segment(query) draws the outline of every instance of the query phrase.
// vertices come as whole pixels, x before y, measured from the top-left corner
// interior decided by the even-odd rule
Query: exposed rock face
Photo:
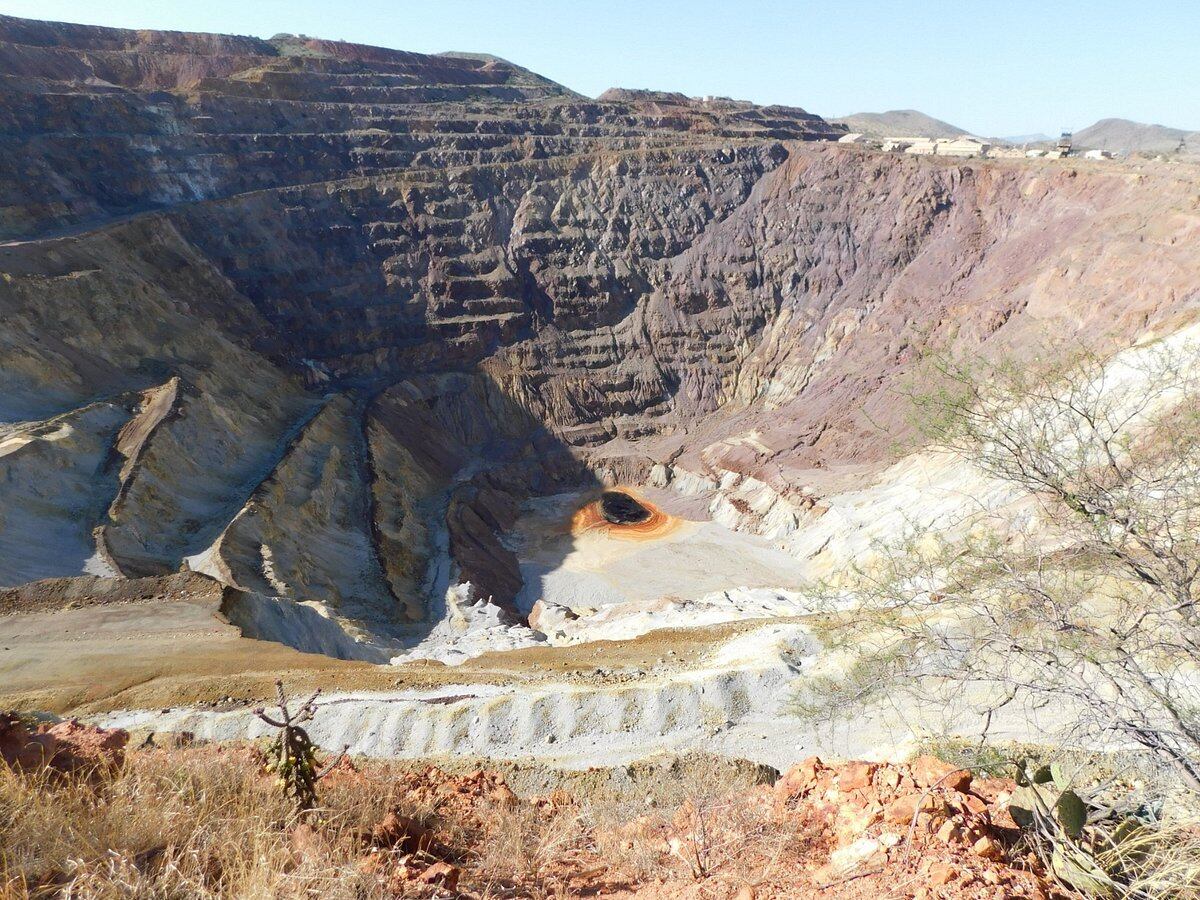
[[[1047,330],[1115,342],[1169,324],[1199,296],[1197,181],[1189,172],[1073,171],[1061,165],[960,164],[873,155],[821,142],[842,132],[803,110],[622,91],[592,101],[496,58],[416,54],[300,38],[258,39],[91,28],[0,18],[0,264],[0,537],[0,585],[82,573],[151,577],[191,567],[249,591],[324,603],[334,614],[377,627],[419,620],[451,581],[470,581],[478,595],[510,607],[523,579],[504,537],[525,497],[602,481],[747,479],[803,517],[818,509],[808,481],[831,466],[881,462],[888,446],[878,427],[903,421],[895,390],[920,355],[935,349],[977,353],[1024,345]],[[730,494],[732,518],[762,515]]]

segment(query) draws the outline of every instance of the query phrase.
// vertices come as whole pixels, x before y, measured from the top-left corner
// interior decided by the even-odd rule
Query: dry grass
[[[474,795],[464,789],[472,777],[414,772],[410,764],[377,762],[322,783],[321,805],[309,827],[297,830],[297,819],[247,746],[131,753],[123,768],[87,780],[16,774],[0,766],[0,900],[33,898],[322,898],[447,897],[447,892],[395,876],[406,858],[399,849],[368,852],[365,835],[392,810],[409,817],[436,835],[436,854],[462,868],[458,895],[483,900],[606,896],[663,880],[690,897],[727,897],[748,884],[762,897],[793,897],[797,878],[827,857],[836,824],[819,805],[802,816],[779,816],[770,791],[756,789],[756,772],[717,763],[658,766],[634,771],[620,791],[599,787],[601,780],[575,777],[574,799],[513,801],[489,793],[488,782]],[[1102,863],[1134,889],[1125,896],[1156,900],[1200,900],[1200,818],[1177,805],[1159,828],[1123,842]],[[421,857],[414,862],[421,871],[434,857]]]
[[[772,814],[771,800],[755,790],[758,780],[752,770],[715,765],[686,767],[677,777],[665,777],[646,795],[590,802],[582,815],[597,852],[628,884],[644,883],[667,874],[702,881],[716,876],[723,887],[766,884],[796,866],[823,841],[824,822],[790,820],[782,822]]]
[[[1185,813],[1178,810],[1162,820],[1157,827],[1144,829],[1098,852],[1095,857],[1103,870],[1119,874],[1129,896],[1147,900],[1200,900],[1200,809]]]
[[[21,776],[0,765],[0,896],[7,899],[57,895],[74,898],[142,897],[165,898],[245,897],[371,897],[371,885],[355,868],[363,830],[393,804],[385,781],[372,780],[340,786],[322,798],[320,844],[312,849],[295,847],[291,832],[295,819],[249,752],[137,754],[118,773],[99,773],[91,780],[54,781],[45,775]]]
[[[568,862],[580,843],[582,832],[579,813],[571,807],[549,812],[524,804],[514,806],[489,804],[481,811],[486,839],[476,847],[471,867],[472,880],[482,883],[482,896],[513,896],[518,893],[540,900],[570,897],[567,879]]]

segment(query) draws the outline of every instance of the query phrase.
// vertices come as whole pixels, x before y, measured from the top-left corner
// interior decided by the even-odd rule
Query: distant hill
[[[1042,143],[1055,141],[1056,138],[1044,133],[1033,133],[1028,134],[1008,136],[1000,139],[1007,143],[1017,145]]]
[[[1074,134],[1073,141],[1076,147],[1087,149],[1099,149],[1125,153],[1158,153],[1167,154],[1179,152],[1189,155],[1200,155],[1200,132],[1178,129],[1155,124],[1145,124],[1123,119],[1110,118],[1100,120],[1093,125]]]
[[[845,124],[851,132],[857,132],[876,137],[903,136],[938,138],[952,138],[969,133],[964,129],[934,118],[916,110],[894,110],[881,113],[858,113],[840,118],[830,119],[831,122]]]

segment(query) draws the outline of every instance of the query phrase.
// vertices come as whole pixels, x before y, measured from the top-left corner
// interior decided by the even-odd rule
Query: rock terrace
[[[623,483],[665,490],[728,527],[781,540],[817,526],[832,496],[882,467],[905,417],[896,392],[927,353],[995,353],[1031,345],[1048,331],[1114,344],[1168,326],[1198,297],[1196,178],[1180,173],[895,158],[830,144],[842,130],[803,110],[617,89],[593,101],[503,59],[456,54],[434,56],[290,36],[270,39],[97,28],[0,17],[0,543],[0,587],[57,577],[161,578],[187,569],[217,579],[247,621],[270,607],[245,597],[316,603],[329,618],[292,610],[298,622],[337,624],[336,646],[395,640],[440,619],[449,587],[464,582],[515,621],[526,582],[510,533],[529,499]],[[837,565],[827,540],[814,567]]]

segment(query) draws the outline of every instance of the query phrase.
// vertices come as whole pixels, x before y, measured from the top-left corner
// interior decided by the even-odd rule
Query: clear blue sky
[[[14,15],[106,25],[251,34],[266,37],[284,31],[426,52],[457,50],[495,53],[591,96],[611,86],[645,87],[797,105],[827,116],[913,107],[982,135],[1000,136],[1083,127],[1106,115],[1200,130],[1200,0],[848,0],[781,2],[757,0],[365,0],[0,0],[0,11]]]

